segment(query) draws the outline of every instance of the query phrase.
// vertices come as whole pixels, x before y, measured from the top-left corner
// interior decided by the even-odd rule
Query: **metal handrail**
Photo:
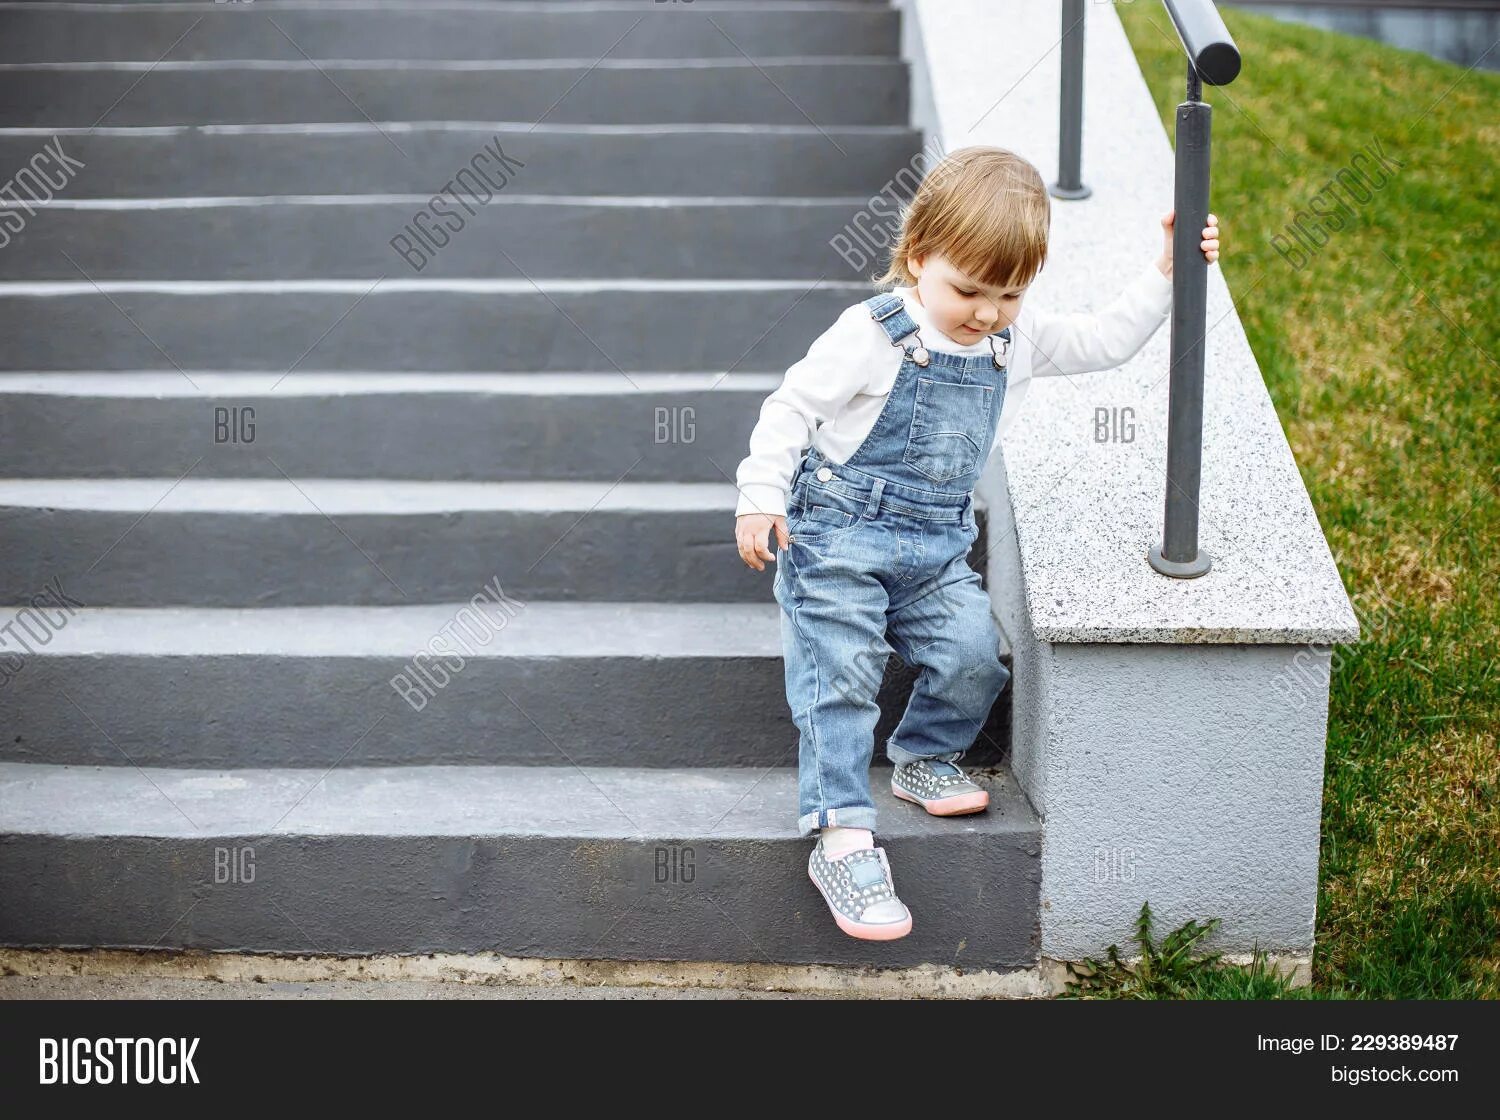
[[[1201,100],[1202,84],[1226,85],[1239,74],[1241,57],[1212,0],[1162,0],[1187,56],[1186,100],[1176,106],[1173,254],[1173,297],[1167,443],[1167,474],[1163,538],[1146,555],[1154,570],[1174,578],[1194,578],[1209,572],[1213,558],[1197,544],[1202,447],[1203,386],[1206,349],[1206,295],[1208,263],[1199,246],[1208,215],[1211,160],[1211,106]]]
[[[1177,578],[1193,578],[1209,572],[1213,558],[1198,546],[1198,505],[1201,477],[1203,388],[1205,359],[1207,262],[1198,246],[1208,213],[1211,158],[1211,107],[1201,99],[1203,84],[1226,86],[1240,73],[1241,56],[1212,0],[1162,0],[1187,56],[1186,100],[1176,107],[1174,174],[1173,291],[1167,453],[1167,482],[1162,539],[1146,555],[1155,571]],[[1059,136],[1059,174],[1049,193],[1063,199],[1085,199],[1092,192],[1081,182],[1081,148],[1085,9],[1083,0],[1063,0]]]

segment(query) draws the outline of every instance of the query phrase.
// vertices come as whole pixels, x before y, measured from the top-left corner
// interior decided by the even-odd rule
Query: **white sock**
[[[856,850],[874,848],[872,830],[851,827],[831,826],[821,829],[825,853],[831,857],[837,857]]]

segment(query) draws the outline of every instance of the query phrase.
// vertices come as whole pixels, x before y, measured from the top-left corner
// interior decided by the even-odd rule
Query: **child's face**
[[[938,329],[958,343],[968,345],[1011,325],[1019,313],[1022,298],[1029,285],[1009,288],[992,288],[979,285],[941,254],[934,253],[908,259],[908,269],[915,278],[917,297]]]

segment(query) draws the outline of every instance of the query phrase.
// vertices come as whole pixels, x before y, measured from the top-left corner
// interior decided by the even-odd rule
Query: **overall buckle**
[[[992,352],[992,360],[995,368],[1002,370],[1006,369],[1011,347],[1011,341],[1008,327],[997,335],[993,334],[988,336]],[[1001,344],[997,350],[996,343],[997,337]]]
[[[908,349],[903,346],[904,340],[893,341],[891,345],[902,349],[908,358],[920,367],[925,368],[930,364],[930,354],[922,342],[919,331],[913,331],[909,337],[914,338],[916,343],[915,347]]]

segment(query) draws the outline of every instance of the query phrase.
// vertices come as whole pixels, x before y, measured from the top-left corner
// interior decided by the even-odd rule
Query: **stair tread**
[[[546,293],[594,294],[614,292],[699,293],[846,291],[860,294],[852,300],[868,295],[871,285],[865,281],[781,278],[751,280],[584,278],[453,278],[415,279],[378,277],[374,279],[211,280],[0,281],[0,298],[66,296],[133,292],[200,296],[248,293],[267,294],[326,294],[373,295],[378,284],[380,294],[409,293],[521,294]]]
[[[747,136],[780,135],[822,137],[848,135],[887,136],[918,135],[917,131],[905,124],[819,124],[708,122],[599,123],[551,121],[546,123],[486,119],[478,120],[449,120],[259,123],[190,125],[0,126],[0,136],[34,137],[69,136],[143,137],[148,136],[281,135],[297,137],[351,134],[379,138],[389,133],[472,132],[487,140],[498,134],[515,134],[522,137],[551,134],[580,135],[738,134]]]
[[[377,396],[385,394],[476,393],[552,397],[558,395],[625,395],[643,391],[703,391],[764,393],[779,386],[784,375],[769,373],[631,373],[628,378],[614,372],[432,373],[346,372],[274,371],[181,371],[144,370],[111,372],[87,371],[54,372],[38,371],[0,373],[0,394],[41,394],[74,397],[142,398],[199,398],[219,392],[241,396],[267,394],[279,399],[300,396]]]
[[[829,195],[599,194],[530,194],[506,191],[485,202],[486,207],[606,208],[627,210],[651,208],[818,208],[842,212],[869,204],[868,196]],[[431,201],[430,194],[364,192],[355,194],[278,194],[141,197],[58,197],[36,205],[54,214],[76,211],[135,211],[287,207],[378,207],[394,204],[419,206]]]
[[[274,59],[214,59],[106,61],[0,62],[0,72],[180,72],[214,74],[236,71],[348,72],[365,70],[377,72],[500,72],[561,69],[624,70],[759,69],[790,66],[859,68],[901,66],[901,58],[887,54],[851,55],[759,55],[753,59],[724,56],[616,58],[574,58],[570,57],[467,59]]]
[[[698,18],[629,0],[580,0],[564,4],[519,0],[503,3],[311,4],[263,2],[255,5],[219,3],[23,4],[7,17],[6,60],[151,62],[174,37],[188,40],[175,53],[210,60],[279,58],[362,59],[396,54],[408,58],[544,58],[564,55],[760,57],[796,40],[806,54],[894,54],[897,49],[897,13],[862,0],[785,0],[705,6]],[[263,9],[278,18],[274,30],[260,17]]]
[[[797,773],[793,768],[701,768],[420,766],[218,770],[0,763],[0,833],[18,835],[203,837],[257,835],[460,836],[506,834],[665,839],[696,837],[785,839],[794,834]],[[1034,838],[1039,821],[1007,771],[974,772],[975,779],[992,793],[989,811],[955,819],[936,818],[891,796],[883,769],[872,773],[871,787],[881,813],[881,839],[989,835],[1012,843]]]
[[[696,511],[734,508],[738,494],[734,483],[690,482],[560,481],[477,481],[296,478],[294,485],[285,478],[10,478],[0,479],[0,507],[169,513],[201,512],[324,516],[453,513],[491,511]]]
[[[476,120],[264,124],[0,127],[0,158],[18,167],[56,137],[66,155],[91,169],[68,183],[69,199],[167,196],[393,194],[429,193],[486,147],[524,162],[515,185],[530,194],[641,196],[659,194],[829,196],[847,197],[874,190],[919,153],[923,133],[903,126],[844,124],[574,124],[481,118]]]
[[[217,608],[171,607],[139,608],[83,607],[30,656],[39,659],[79,655],[198,656],[383,657],[408,659],[470,602],[387,606],[325,606]],[[493,587],[482,592],[481,607],[502,640],[492,640],[471,656],[482,659],[526,657],[607,658],[781,657],[779,608],[775,602],[528,601],[505,609],[495,603]]]

